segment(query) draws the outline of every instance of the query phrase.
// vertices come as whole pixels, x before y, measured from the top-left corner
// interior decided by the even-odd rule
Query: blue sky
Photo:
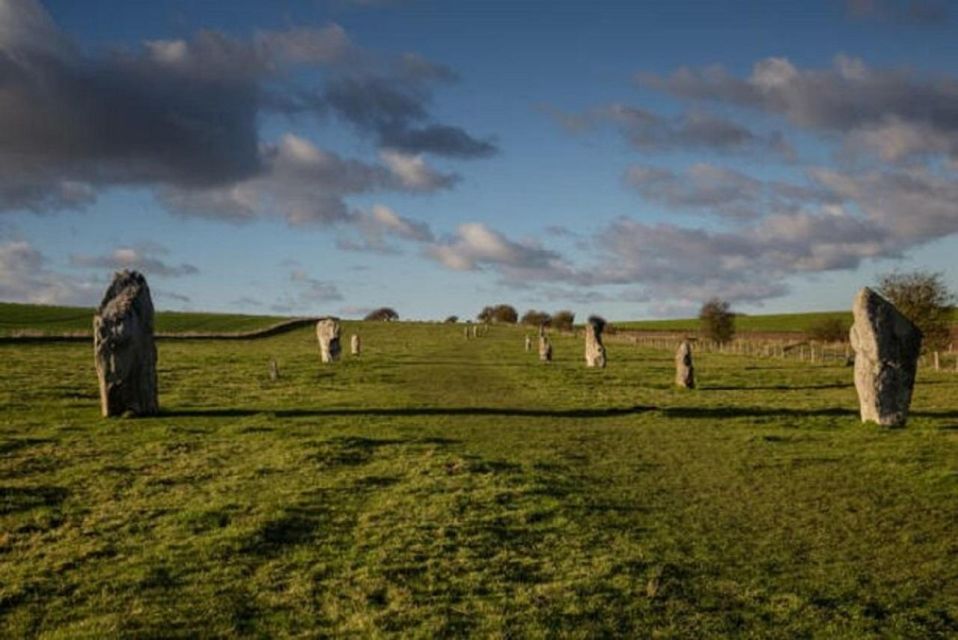
[[[453,2],[403,1],[169,2],[0,0],[0,299],[95,305],[114,269],[132,267],[146,273],[158,308],[356,316],[381,305],[395,307],[403,318],[473,317],[485,304],[509,302],[520,310],[561,308],[618,319],[692,315],[706,298],[717,294],[748,313],[846,308],[857,289],[892,269],[941,271],[957,290],[958,176],[958,10],[934,0],[831,0],[819,2]]]

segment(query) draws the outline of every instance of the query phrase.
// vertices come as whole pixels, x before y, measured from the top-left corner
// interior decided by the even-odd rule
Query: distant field
[[[755,315],[741,315],[736,318],[736,330],[742,332],[803,332],[809,330],[813,325],[826,319],[837,318],[849,325],[853,322],[851,312],[834,311],[832,312],[820,312],[785,314]],[[700,325],[698,318],[688,319],[656,320],[615,322],[614,327],[622,329],[628,329],[672,331],[686,331],[697,330]],[[958,324],[958,310],[952,310],[951,316],[953,324]]]
[[[57,334],[91,331],[94,310],[85,308],[6,303],[0,302],[0,335],[8,335],[18,332],[28,331],[32,333]],[[156,315],[156,331],[169,333],[210,332],[220,333],[253,331],[265,328],[287,319],[283,317],[234,314],[159,311]]]
[[[412,637],[419,638],[958,638],[958,378],[950,355],[944,372],[921,369],[909,426],[894,430],[859,424],[851,368],[711,353],[696,354],[699,389],[689,392],[673,388],[673,352],[612,343],[607,370],[584,368],[581,338],[554,336],[556,361],[546,366],[522,349],[525,328],[494,326],[484,338],[465,340],[460,325],[348,322],[342,335],[362,334],[364,355],[323,367],[309,327],[257,341],[159,342],[160,417],[138,420],[100,419],[91,349],[82,343],[0,344],[0,638]],[[267,376],[270,359],[279,362],[280,379]]]

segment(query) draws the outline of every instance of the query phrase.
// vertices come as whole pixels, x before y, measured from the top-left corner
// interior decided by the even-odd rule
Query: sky
[[[958,3],[933,0],[706,1],[304,0],[251,1],[0,0],[0,300],[94,306],[117,269],[138,269],[147,276],[157,309],[355,317],[388,305],[406,319],[472,318],[488,304],[627,319],[693,316],[706,299],[719,296],[743,314],[848,309],[856,291],[891,271],[941,271],[949,288],[958,290],[958,13]]]

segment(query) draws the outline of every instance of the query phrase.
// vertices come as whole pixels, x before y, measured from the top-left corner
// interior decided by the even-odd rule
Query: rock
[[[922,339],[921,331],[889,302],[868,288],[864,288],[856,296],[853,307],[854,323],[850,331],[850,341],[855,353],[854,362],[855,385],[859,398],[862,422],[872,421],[885,426],[903,426],[906,421],[915,380]]]
[[[691,389],[695,388],[694,379],[694,370],[692,356],[692,351],[690,343],[686,340],[681,343],[677,350],[675,357],[676,376],[675,381],[676,385],[684,388]]]
[[[95,364],[99,385],[102,416],[107,417],[128,414],[140,416],[157,414],[159,409],[156,367],[157,355],[154,340],[154,310],[148,285],[143,275],[135,271],[124,270],[115,274],[114,278],[94,316],[93,323]]]
[[[530,336],[526,335],[525,338],[525,351],[527,352],[531,352],[532,348],[532,340]]]
[[[469,327],[464,327],[463,332],[464,337],[467,339],[469,338]]]
[[[601,337],[605,324],[604,320],[596,316],[591,316],[585,326],[585,359],[588,367],[593,367],[604,368],[606,364],[606,354]]]
[[[351,349],[351,355],[355,356],[359,356],[361,353],[361,337],[357,334],[352,334],[350,343]]]
[[[539,336],[538,351],[540,361],[547,362],[551,362],[553,353],[551,342],[549,341],[548,337],[543,334]]]
[[[475,338],[479,337],[478,331],[478,327],[476,325],[472,325],[472,337]]]
[[[321,359],[323,363],[328,363],[338,361],[341,351],[339,337],[340,331],[340,327],[338,319],[334,318],[323,318],[317,322],[316,331],[321,353]]]
[[[271,359],[269,363],[269,379],[274,382],[278,380],[280,376],[278,365],[275,359]]]

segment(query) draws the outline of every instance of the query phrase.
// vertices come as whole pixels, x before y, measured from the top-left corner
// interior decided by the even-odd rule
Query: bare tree
[[[885,274],[880,277],[876,291],[897,307],[899,311],[917,325],[923,335],[923,349],[929,351],[941,350],[950,342],[950,310],[955,301],[955,296],[948,288],[944,281],[942,273],[919,270],[911,272],[894,272]]]
[[[704,337],[719,343],[725,343],[731,341],[735,333],[735,314],[731,312],[729,303],[716,297],[709,300],[702,307],[699,313],[699,317],[701,324],[701,331]]]

